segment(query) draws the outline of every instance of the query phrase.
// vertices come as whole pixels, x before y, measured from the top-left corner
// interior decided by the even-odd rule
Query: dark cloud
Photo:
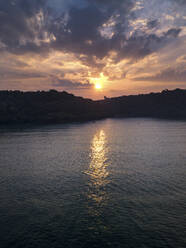
[[[93,87],[93,85],[88,82],[84,83],[78,82],[74,82],[70,80],[66,79],[60,79],[55,77],[52,81],[53,81],[52,86],[56,87],[60,87],[67,90],[78,90],[89,89]]]
[[[159,21],[157,20],[150,20],[149,22],[148,20],[147,27],[150,29],[156,28],[159,24]]]
[[[90,6],[83,9],[72,8],[69,13],[69,21],[62,32],[59,26],[53,28],[55,37],[56,37],[56,41],[53,45],[54,48],[61,50],[65,50],[70,51],[76,53],[81,53],[85,54],[101,56],[105,55],[105,48],[100,49],[102,39],[98,31],[98,29],[104,22],[106,20],[104,14],[103,16],[100,10],[94,6]],[[86,41],[92,41],[94,45],[89,45]],[[99,50],[95,51],[95,46]]]
[[[53,31],[57,41],[53,43],[53,48],[61,50],[65,50],[70,51],[77,54],[83,54],[87,55],[90,63],[93,61],[92,57],[95,56],[99,58],[102,58],[107,55],[110,50],[115,49],[118,44],[119,40],[126,38],[121,32],[123,32],[121,25],[121,23],[125,24],[125,19],[127,19],[127,14],[132,6],[131,1],[89,1],[89,5],[82,9],[77,8],[73,7],[69,12],[69,20],[62,30],[60,25],[57,24],[62,20],[55,22],[51,29]],[[114,37],[111,39],[107,39],[101,35],[100,30],[104,24],[105,24],[115,15],[120,15],[122,11],[122,14],[116,21],[114,29]]]
[[[179,34],[181,32],[181,28],[172,28],[170,29],[166,32],[164,34],[165,37],[167,38],[171,37],[169,38],[176,38]]]
[[[170,0],[172,1],[178,3],[176,4],[186,5],[186,0]]]
[[[153,34],[149,34],[144,31],[139,33],[138,31],[135,32],[128,38],[126,34],[128,30],[129,21],[134,18],[130,12],[134,5],[133,6],[134,1],[93,1],[88,0],[92,3],[85,8],[81,9],[73,7],[69,12],[69,20],[63,30],[61,32],[60,26],[55,23],[54,27],[52,29],[57,40],[53,44],[54,49],[64,50],[72,52],[78,56],[79,54],[83,54],[82,62],[89,65],[101,68],[105,64],[101,64],[94,59],[97,58],[102,59],[111,51],[115,51],[118,55],[116,58],[116,62],[124,58],[139,59],[151,53],[156,51],[177,37],[182,29],[171,28],[166,32],[161,35]],[[112,18],[113,24],[112,31],[112,36],[109,38],[101,34],[100,29],[103,29]],[[158,20],[150,20],[147,25],[151,29],[158,26]]]
[[[134,80],[143,81],[149,81],[166,82],[185,82],[186,84],[186,70],[178,70],[169,68],[169,69],[164,70],[159,73],[155,74],[156,75],[144,77],[134,78]]]
[[[0,72],[0,76],[1,80],[12,79],[16,79],[14,80],[21,79],[38,78],[44,78],[47,76],[44,74],[39,72],[31,71],[23,71],[15,69],[14,70],[12,69],[1,69]]]
[[[129,58],[133,60],[137,60],[146,56],[158,50],[174,39],[178,36],[181,30],[181,29],[172,28],[165,32],[160,36],[158,36],[155,34],[149,34],[143,33],[138,34],[138,32],[134,33],[130,38],[124,41],[124,46],[119,47],[117,51],[118,53],[118,57],[116,58],[117,62],[122,59],[125,58]]]
[[[135,18],[131,11],[136,1],[134,0],[89,0],[69,1],[68,9],[63,1],[54,1],[52,6],[52,1],[38,0],[0,0],[0,47],[14,53],[25,53],[29,52],[41,54],[47,52],[51,49],[73,53],[86,64],[94,67],[101,68],[105,65],[96,60],[96,58],[101,59],[105,57],[110,51],[114,51],[118,54],[116,62],[124,58],[139,59],[157,50],[179,35],[181,29],[171,28],[162,35],[152,34],[147,34],[145,31],[141,32],[135,31],[129,38],[127,35],[129,22]],[[147,26],[152,29],[158,26],[158,20],[149,20]],[[55,10],[62,13],[55,16]],[[112,22],[112,26],[110,27],[108,22]],[[180,4],[185,2],[180,0]],[[104,31],[107,35],[103,35]]]
[[[45,26],[46,24],[44,20],[45,19],[44,12],[42,18],[39,14],[42,10],[43,12],[44,0],[14,0],[10,1],[2,0],[0,2],[0,40],[5,46],[9,50],[14,52],[20,50],[22,47],[25,51],[28,50],[36,50],[36,46],[35,39],[43,39],[45,34]]]

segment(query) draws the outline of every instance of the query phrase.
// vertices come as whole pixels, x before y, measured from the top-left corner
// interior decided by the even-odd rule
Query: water
[[[186,122],[177,121],[142,119],[109,119],[103,121],[91,122],[84,124],[71,124],[49,126],[0,128],[0,241],[1,247],[22,248],[51,248],[98,247],[163,248],[167,247],[178,248],[186,248],[186,242]]]

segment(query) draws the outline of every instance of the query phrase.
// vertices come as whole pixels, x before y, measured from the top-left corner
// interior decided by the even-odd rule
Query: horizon
[[[81,97],[85,99],[88,99],[94,101],[98,101],[105,100],[105,98],[111,99],[114,98],[119,98],[124,96],[128,97],[129,96],[138,96],[143,95],[156,94],[160,94],[164,92],[164,91],[171,92],[178,90],[182,91],[186,91],[186,89],[182,88],[178,88],[170,89],[172,90],[166,88],[160,91],[156,91],[144,93],[139,93],[141,92],[134,94],[122,95],[107,97],[109,96],[103,96],[103,98],[99,99],[95,99],[81,96],[65,90],[62,90],[60,91],[56,89],[42,90],[25,91],[23,90],[0,90],[0,92],[6,92],[6,91],[10,92],[14,92],[29,93],[49,93],[53,91],[57,92],[58,93],[66,93],[70,95],[72,95],[76,97]]]
[[[186,39],[186,2],[182,0],[138,0],[102,1],[78,0],[74,1],[60,0],[37,0],[15,0],[9,1],[1,0],[0,5],[0,19],[1,23],[0,32],[0,90],[13,90],[32,91],[53,89],[68,91],[76,95],[97,100],[105,96],[112,97],[123,95],[156,92],[164,89],[185,88],[186,78],[186,55],[185,51]]]

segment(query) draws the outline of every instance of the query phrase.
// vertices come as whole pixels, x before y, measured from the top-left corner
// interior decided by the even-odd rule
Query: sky
[[[0,0],[0,90],[17,90],[30,91],[55,89],[59,91],[67,91],[76,95],[99,100],[105,96],[112,97],[123,95],[136,94],[161,91],[165,89],[186,88],[186,0]]]

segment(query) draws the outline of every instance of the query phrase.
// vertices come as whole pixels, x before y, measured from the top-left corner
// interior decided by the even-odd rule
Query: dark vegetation
[[[186,90],[176,89],[171,91],[165,90],[160,93],[155,93],[136,95],[116,97],[117,98],[106,98],[103,100],[95,101],[75,96],[66,92],[58,92],[54,90],[47,92],[42,91],[34,92],[8,91],[0,91],[0,124],[29,123],[59,123],[68,122],[93,120],[110,117],[148,117],[163,118],[186,119]]]

